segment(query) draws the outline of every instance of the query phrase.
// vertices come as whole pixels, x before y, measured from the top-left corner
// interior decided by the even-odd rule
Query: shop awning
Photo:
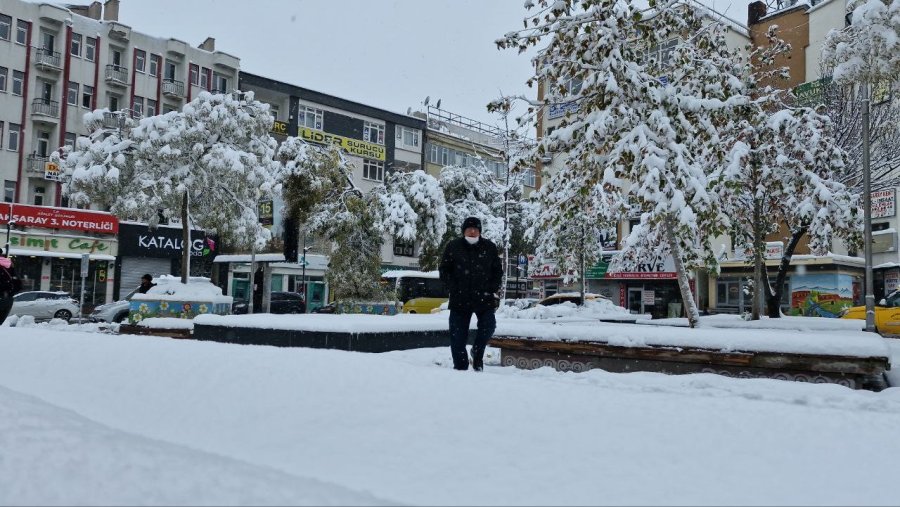
[[[213,262],[216,263],[251,263],[251,254],[240,254],[234,255],[230,254],[228,255],[217,255]],[[285,256],[282,254],[263,253],[255,255],[255,262],[285,262]]]
[[[81,259],[81,254],[74,253],[54,252],[39,250],[33,250],[10,248],[10,255],[14,256],[18,256],[62,258]],[[107,261],[115,261],[115,256],[106,254],[92,253],[90,254],[90,260]]]

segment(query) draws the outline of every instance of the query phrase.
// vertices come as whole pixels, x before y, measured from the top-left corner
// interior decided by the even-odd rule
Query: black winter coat
[[[471,310],[477,312],[496,308],[497,302],[495,295],[500,289],[502,281],[502,264],[496,245],[482,236],[475,245],[471,245],[461,236],[451,241],[445,248],[439,268],[440,278],[447,287],[449,294],[449,310]]]

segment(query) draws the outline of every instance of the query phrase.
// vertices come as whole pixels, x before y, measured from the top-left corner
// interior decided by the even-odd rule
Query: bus
[[[380,279],[389,293],[392,289],[397,298],[402,304],[401,313],[418,314],[429,314],[431,310],[437,308],[449,298],[448,290],[440,279],[438,271],[425,272],[408,270],[397,270],[385,272]]]

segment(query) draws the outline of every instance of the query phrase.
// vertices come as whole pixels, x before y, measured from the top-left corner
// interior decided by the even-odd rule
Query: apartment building
[[[413,171],[424,167],[423,151],[426,122],[422,119],[389,111],[262,76],[241,72],[239,82],[240,91],[252,91],[257,100],[268,103],[276,119],[272,132],[279,141],[293,136],[315,145],[338,145],[352,168],[353,183],[365,193],[383,182],[392,171]],[[302,267],[299,263],[304,247],[308,248],[306,274],[309,292],[307,301],[324,301],[324,276],[331,244],[300,231],[300,225],[281,217],[283,204],[277,199],[273,204],[273,234],[284,241],[286,263],[272,265],[272,290],[299,290]],[[418,253],[415,245],[386,237],[381,252],[382,270],[418,268]],[[249,276],[248,265],[235,263],[230,268],[230,279],[239,281]]]
[[[226,91],[236,90],[240,59],[215,49],[215,41],[210,37],[197,48],[177,39],[157,37],[139,32],[118,20],[119,0],[109,0],[84,6],[5,0],[0,4],[0,174],[7,219],[11,216],[53,217],[79,226],[60,228],[36,220],[22,221],[15,227],[18,244],[16,251],[19,269],[33,280],[32,289],[79,292],[80,253],[90,253],[90,300],[97,304],[111,301],[116,285],[114,273],[120,272],[117,239],[110,228],[98,229],[91,224],[118,224],[101,212],[68,210],[58,182],[59,168],[49,162],[49,155],[61,146],[73,144],[77,136],[88,134],[82,123],[83,114],[98,109],[109,109],[104,121],[114,129],[125,115],[139,117],[177,110],[203,90]]]

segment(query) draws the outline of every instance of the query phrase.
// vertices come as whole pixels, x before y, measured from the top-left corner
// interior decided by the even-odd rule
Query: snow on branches
[[[867,82],[871,84],[879,82],[894,83],[900,75],[900,0],[852,0],[847,7],[850,17],[850,25],[840,30],[832,30],[828,35],[823,52],[824,60],[834,65],[833,79],[840,84]]]

